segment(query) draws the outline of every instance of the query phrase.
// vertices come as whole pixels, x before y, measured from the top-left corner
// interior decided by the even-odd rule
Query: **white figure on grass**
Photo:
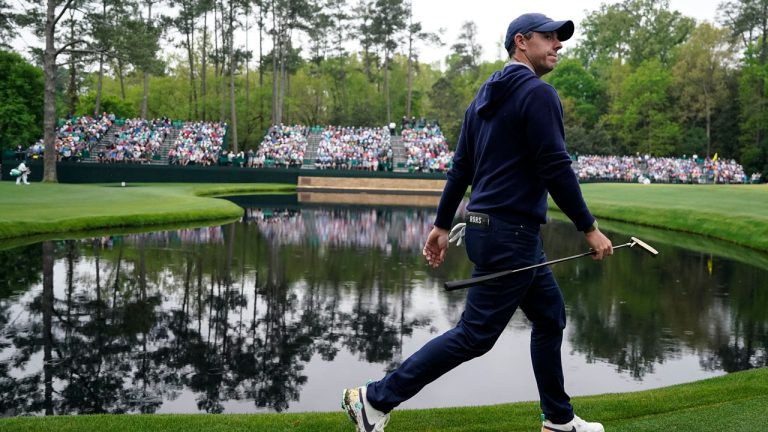
[[[24,162],[21,162],[18,167],[11,171],[11,175],[17,176],[16,183],[18,186],[22,182],[26,185],[31,184],[27,180],[28,175],[31,173],[31,169],[26,166]]]

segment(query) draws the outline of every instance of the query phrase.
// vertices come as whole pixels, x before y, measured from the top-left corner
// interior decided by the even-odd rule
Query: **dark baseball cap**
[[[553,31],[557,32],[558,38],[561,42],[568,39],[573,35],[575,28],[574,24],[571,20],[555,21],[541,13],[528,13],[520,16],[512,21],[508,27],[505,39],[505,47],[508,52],[514,43],[514,36],[518,33],[525,34],[532,31],[539,32],[548,32]]]

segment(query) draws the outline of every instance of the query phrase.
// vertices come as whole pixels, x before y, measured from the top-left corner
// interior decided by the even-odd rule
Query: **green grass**
[[[49,234],[66,234],[71,236],[96,230],[127,228],[141,228],[194,223],[201,224],[214,221],[233,221],[242,215],[242,208],[225,200],[209,198],[213,196],[283,191],[294,192],[296,186],[275,184],[140,184],[123,187],[116,185],[92,185],[35,183],[29,186],[17,186],[11,182],[0,182],[0,239],[25,238]]]
[[[17,186],[9,182],[0,182],[0,237],[6,244],[51,235],[71,237],[98,230],[143,230],[170,225],[204,224],[211,221],[234,220],[243,213],[239,207],[227,201],[207,198],[219,195],[295,191],[294,185],[234,184],[142,184],[124,188],[113,185],[73,185],[36,183],[30,186]],[[610,184],[586,184],[583,191],[591,210],[608,227],[650,240],[662,240],[657,231],[621,224],[625,222],[698,234],[723,240],[718,246],[719,253],[729,253],[729,242],[768,251],[768,186],[701,186]],[[719,431],[760,430],[764,422],[765,408],[768,404],[768,369],[758,369],[694,383],[635,393],[601,395],[574,399],[577,412],[585,418],[603,421],[610,432],[637,431]],[[125,431],[350,431],[352,426],[341,412],[328,413],[237,415],[169,415],[75,416],[0,419],[0,431],[90,431],[94,430]],[[394,411],[388,431],[538,431],[538,405],[528,402],[481,407]],[[701,247],[696,240],[679,234],[678,240],[693,248]],[[750,259],[737,254],[737,259]],[[329,398],[338,396],[334,390]]]
[[[760,185],[680,185],[598,184],[586,184],[582,186],[583,193],[591,211],[598,219],[607,219],[703,235],[768,252],[768,184]]]
[[[638,432],[677,431],[720,432],[763,429],[768,398],[768,369],[762,368],[692,383],[639,392],[574,398],[574,406],[581,417],[602,421],[609,432]],[[0,419],[0,431],[59,431],[63,432],[92,431],[120,432],[125,431],[308,431],[351,431],[353,427],[343,412],[327,413],[269,414],[241,415],[122,415],[68,416],[35,418],[25,417]],[[482,431],[530,432],[538,430],[539,404],[530,402],[489,406],[418,410],[395,410],[386,432],[435,431],[473,432]],[[329,398],[338,396],[334,390],[328,394]]]
[[[231,202],[208,198],[220,195],[295,191],[295,185],[260,184],[138,184],[123,188],[116,185],[85,185],[33,183],[29,186],[17,186],[11,182],[0,182],[0,239],[31,238],[42,235],[65,234],[69,237],[91,233],[95,230],[131,229],[183,224],[202,224],[213,221],[234,220],[242,214],[242,210]],[[599,218],[702,235],[768,252],[768,185],[650,185],[628,184],[585,184],[583,191],[591,210]]]

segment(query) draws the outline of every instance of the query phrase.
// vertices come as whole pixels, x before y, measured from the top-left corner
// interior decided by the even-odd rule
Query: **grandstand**
[[[317,149],[316,156],[314,160],[315,168],[321,169],[379,171],[393,171],[393,154],[390,131],[386,128],[362,128],[329,126],[323,129]]]
[[[62,120],[57,138],[57,154],[61,160],[91,163],[135,163],[157,165],[217,165],[272,168],[333,169],[402,172],[427,172],[446,171],[451,154],[439,129],[434,130],[428,125],[422,129],[406,129],[400,134],[391,135],[387,128],[339,126],[314,127],[275,125],[268,130],[257,149],[230,155],[226,149],[226,124],[220,126],[215,123],[171,121],[165,118],[149,120],[141,119],[115,119],[114,115],[103,115],[97,118],[85,117]],[[73,124],[83,124],[85,128],[103,125],[96,135],[77,138],[78,148],[73,149],[66,134]],[[26,155],[35,159],[43,156],[42,140],[26,150]],[[440,148],[436,152],[433,145],[420,146],[425,134],[435,139]],[[440,164],[428,162],[439,155],[445,160]]]
[[[689,158],[656,157],[649,155],[620,156],[580,155],[574,163],[573,167],[580,181],[659,183],[695,184],[718,183],[749,183],[760,177],[754,176],[748,177],[745,173],[742,166],[734,160],[724,160],[716,157],[710,158],[700,158],[694,155]]]
[[[163,151],[167,153],[167,149],[176,132],[168,119],[161,119],[149,121],[141,119],[118,120],[112,124],[104,137],[93,145],[89,152],[89,156],[84,158],[83,162],[106,162],[115,163],[119,162],[149,164],[161,164]]]
[[[370,171],[402,173],[445,173],[451,168],[453,156],[437,123],[426,123],[413,127],[409,124],[393,136],[388,129],[375,127],[276,125],[269,128],[258,148],[235,154],[227,151],[227,123],[172,121],[166,118],[150,120],[138,119],[118,119],[106,113],[97,117],[70,118],[59,122],[56,141],[57,157],[61,162],[110,163],[135,163],[155,165],[170,165],[227,166],[257,168],[299,168],[303,170]],[[760,173],[747,174],[736,161],[727,159],[690,157],[674,158],[645,155],[619,156],[580,155],[574,161],[573,168],[581,181],[659,183],[754,183],[763,181]],[[43,146],[41,139],[24,152],[27,158],[34,160],[42,158]]]

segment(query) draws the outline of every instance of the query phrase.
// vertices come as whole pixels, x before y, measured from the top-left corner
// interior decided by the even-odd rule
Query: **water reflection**
[[[439,288],[445,279],[466,277],[470,270],[462,249],[452,248],[442,269],[427,270],[419,253],[434,216],[433,210],[309,207],[287,204],[249,208],[242,222],[230,225],[78,240],[53,241],[1,251],[0,308],[0,412],[4,415],[142,412],[233,412],[335,410],[338,388],[381,375],[438,332],[446,331],[458,319],[463,303],[463,293],[445,293]],[[603,266],[585,258],[553,267],[565,293],[569,323],[563,352],[572,394],[633,390],[658,386],[767,365],[768,271],[751,265],[657,243],[662,255],[657,261],[630,251],[619,253]],[[536,399],[535,386],[526,384],[487,386],[506,379],[515,363],[527,364],[527,322],[518,314],[494,351],[428,389],[410,407],[458,405]],[[580,253],[584,242],[568,223],[549,223],[542,235],[552,258]]]

